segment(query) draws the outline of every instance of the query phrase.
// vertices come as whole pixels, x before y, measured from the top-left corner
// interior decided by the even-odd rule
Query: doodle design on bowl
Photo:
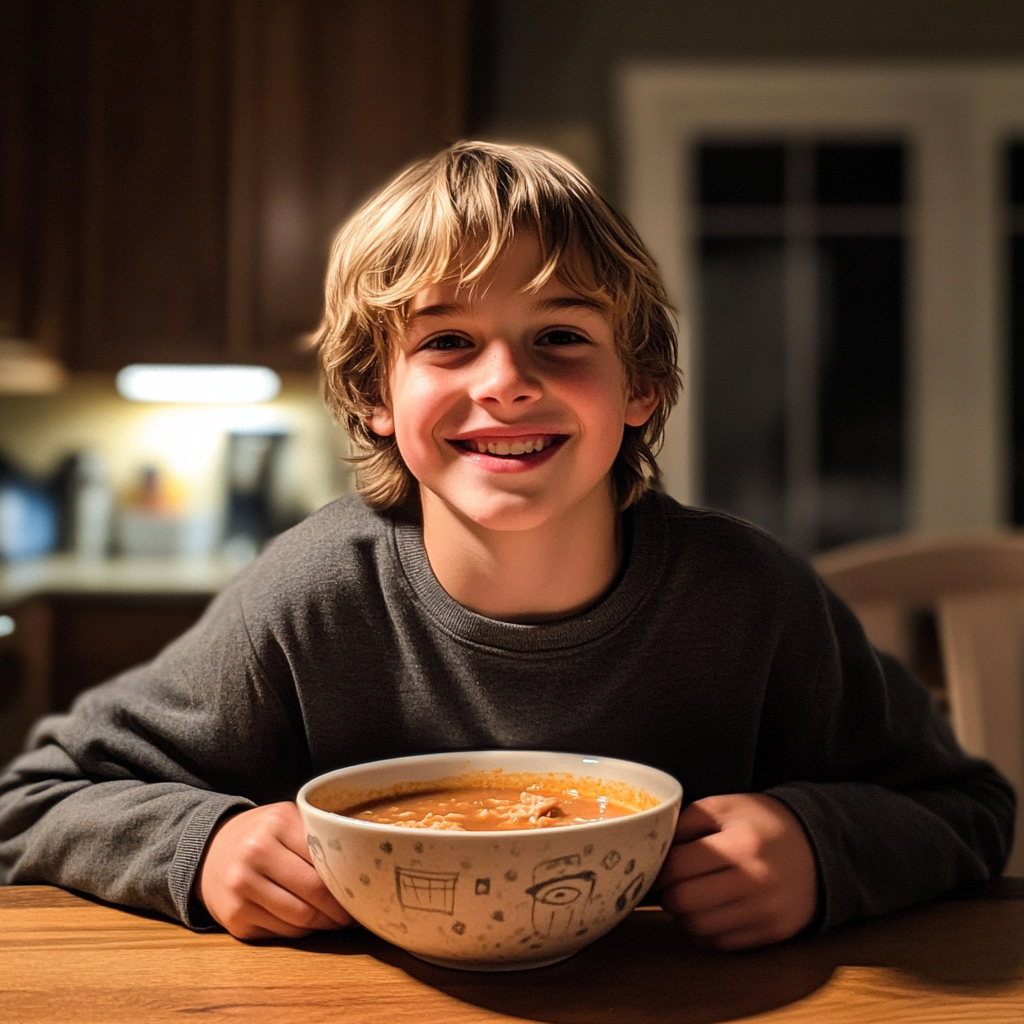
[[[571,871],[580,867],[581,859],[578,853],[538,863],[533,872],[534,884],[525,891],[533,897],[532,918],[534,932],[542,937],[553,938],[569,935],[574,929],[585,927],[584,917],[591,898],[597,876],[593,871],[583,870]]]
[[[399,902],[403,910],[415,910],[454,915],[455,894],[456,884],[459,877],[459,872],[429,871],[421,869],[395,867],[396,884]]]

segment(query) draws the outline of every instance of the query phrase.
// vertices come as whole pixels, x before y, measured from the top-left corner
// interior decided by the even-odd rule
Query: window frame
[[[699,363],[699,309],[696,299],[697,208],[686,200],[694,194],[692,151],[703,138],[870,139],[899,134],[907,146],[906,241],[907,245],[904,428],[906,519],[909,529],[992,527],[1010,522],[1010,378],[1004,161],[1009,139],[1024,136],[1024,68],[1011,65],[733,65],[634,63],[619,69],[617,88],[625,209],[661,268],[680,323],[680,365],[684,374],[684,398],[669,420],[660,463],[667,491],[682,502],[699,503],[701,381],[691,372]]]

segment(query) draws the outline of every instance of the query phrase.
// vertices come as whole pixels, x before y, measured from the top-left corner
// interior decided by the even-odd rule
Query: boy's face
[[[643,425],[658,404],[652,389],[630,395],[609,312],[552,277],[539,292],[522,291],[540,267],[540,249],[535,235],[523,234],[471,293],[450,283],[424,287],[411,301],[407,325],[395,342],[388,407],[377,407],[368,425],[379,435],[395,435],[404,462],[420,484],[425,516],[435,508],[493,530],[531,530],[561,515],[606,513],[613,497],[609,472],[620,447],[624,425]]]

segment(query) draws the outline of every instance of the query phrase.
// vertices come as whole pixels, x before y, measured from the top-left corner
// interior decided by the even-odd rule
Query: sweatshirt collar
[[[526,654],[552,652],[595,642],[624,626],[656,586],[665,565],[666,528],[658,495],[649,492],[624,513],[624,532],[631,538],[627,547],[626,565],[617,582],[600,602],[578,615],[539,624],[521,624],[499,621],[470,611],[450,597],[437,580],[430,566],[423,542],[422,529],[420,523],[402,519],[393,521],[393,542],[408,593],[439,629],[455,639],[473,645]]]

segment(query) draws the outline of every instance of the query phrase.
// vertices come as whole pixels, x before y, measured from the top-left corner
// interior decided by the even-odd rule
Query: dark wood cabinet
[[[38,339],[73,369],[116,370],[130,361],[261,362],[286,371],[313,365],[302,339],[320,321],[323,279],[331,238],[343,218],[367,192],[408,161],[436,150],[462,134],[467,0],[59,0],[5,0],[0,13],[0,108],[5,182],[0,207],[0,317],[16,333]]]
[[[31,725],[43,714],[66,710],[80,692],[152,658],[199,619],[211,598],[206,594],[165,596],[111,595],[40,596],[27,600],[4,613],[14,622],[11,633],[0,638],[0,766],[19,750]]]
[[[463,122],[467,3],[462,0],[255,0],[234,5],[232,17],[232,111],[228,339],[233,352],[280,365],[301,359],[303,336],[317,326],[322,309],[324,276],[332,238],[346,215],[373,189],[413,158],[429,154],[461,137]]]
[[[81,330],[66,359],[75,367],[114,370],[140,357],[156,363],[225,360],[228,177],[230,120],[230,7],[215,0],[122,0],[94,3],[87,35],[86,127],[83,162]]]

